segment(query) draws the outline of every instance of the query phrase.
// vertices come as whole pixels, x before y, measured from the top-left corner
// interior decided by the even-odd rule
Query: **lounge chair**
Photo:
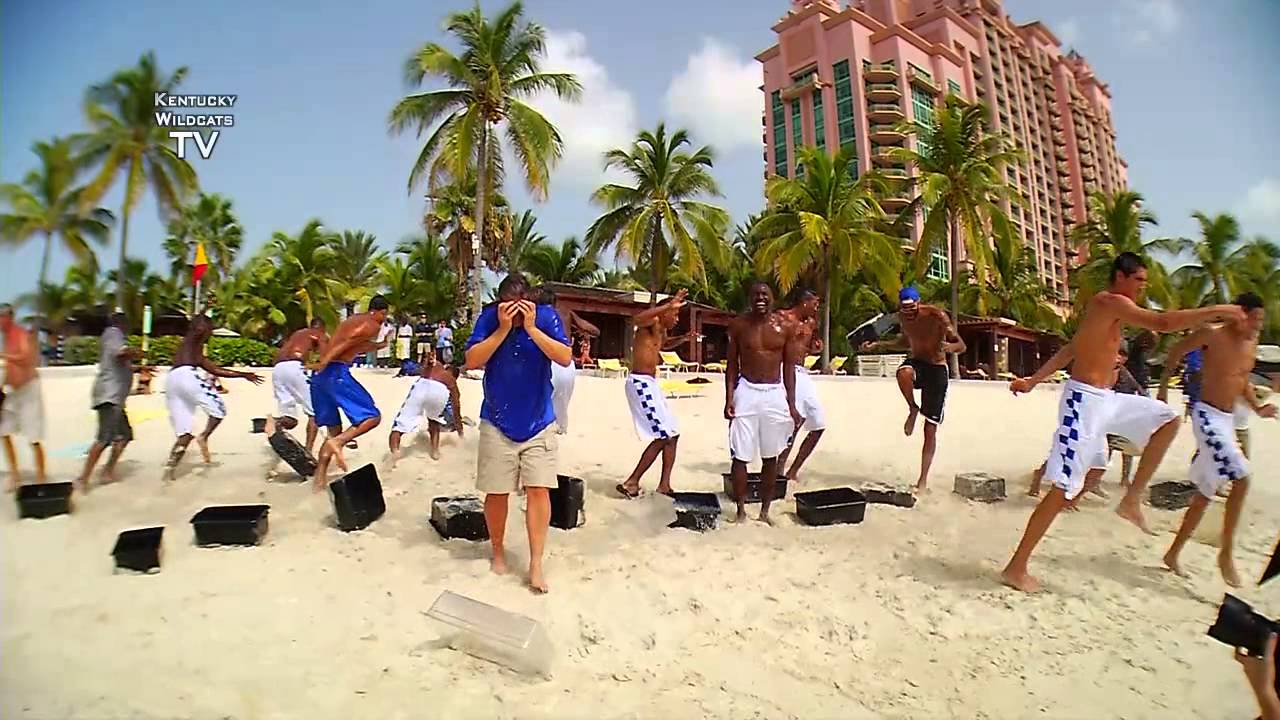
[[[848,359],[848,356],[837,356],[832,358],[831,357],[830,365],[831,369],[834,374],[845,374],[843,368]]]
[[[700,396],[708,385],[702,384],[694,384],[684,380],[667,379],[659,381],[659,385],[665,397],[669,398],[696,397]]]
[[[675,351],[665,351],[660,353],[663,366],[669,369],[674,369],[680,371],[691,371],[696,372],[700,367],[699,363],[684,361]]]
[[[718,362],[707,363],[703,363],[703,369],[710,372],[714,372],[723,373],[727,372],[727,363],[724,361],[716,361]]]
[[[816,355],[807,355],[804,360],[803,365],[805,369],[812,373],[814,368],[820,357]]]
[[[616,373],[624,377],[629,374],[629,369],[622,364],[621,360],[615,358],[611,359],[598,359],[598,369],[608,374]]]

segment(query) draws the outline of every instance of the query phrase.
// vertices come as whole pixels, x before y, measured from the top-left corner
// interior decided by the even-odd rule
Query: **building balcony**
[[[863,72],[864,81],[871,82],[896,82],[899,76],[896,66],[893,62],[883,62],[885,63],[872,64],[866,67]]]
[[[800,81],[794,83],[781,90],[780,96],[784,100],[792,100],[819,90],[827,85],[815,73]]]
[[[1065,147],[1061,145],[1055,146],[1055,156],[1058,160],[1062,161],[1066,161],[1068,157],[1067,151]],[[1061,173],[1061,167],[1060,170]]]
[[[1061,132],[1064,128],[1060,115],[1050,114],[1050,126],[1055,131]],[[1054,107],[1052,104],[1048,107]]]
[[[881,170],[881,174],[889,178],[897,180],[905,180],[909,178],[909,176],[906,170],[900,167],[888,167]]]
[[[1061,110],[1056,100],[1051,100],[1048,104],[1048,111],[1050,115],[1060,118],[1061,114]]]
[[[1061,161],[1057,163],[1057,168],[1060,178],[1064,179],[1069,178],[1070,174],[1070,168],[1066,161]]]
[[[866,87],[866,93],[868,98],[874,101],[897,101],[901,96],[901,91],[896,83],[889,82],[887,83],[869,83]]]
[[[906,138],[906,134],[893,125],[887,124],[873,124],[870,128],[870,137],[873,142],[884,144],[891,144],[900,143]]]
[[[936,95],[942,93],[939,85],[930,77],[910,67],[908,69],[908,78],[909,82]]]
[[[899,211],[911,202],[907,197],[898,195],[892,195],[881,198],[880,203],[883,208],[888,211],[895,212]]]
[[[893,152],[898,149],[891,146],[883,146],[873,150],[872,159],[873,163],[880,166],[889,166],[898,164],[898,159],[894,156]]]
[[[868,115],[871,120],[878,121],[899,122],[905,119],[905,115],[900,105],[888,103],[873,103],[868,106]]]
[[[1074,200],[1071,192],[1067,192],[1062,195],[1061,203],[1064,208],[1069,208],[1074,207]]]

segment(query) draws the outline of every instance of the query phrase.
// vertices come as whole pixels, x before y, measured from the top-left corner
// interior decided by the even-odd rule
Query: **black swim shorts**
[[[94,408],[97,413],[98,426],[97,430],[96,441],[104,446],[120,442],[129,442],[133,440],[133,432],[126,412],[122,404],[108,403],[102,403]]]
[[[914,388],[921,390],[920,413],[930,422],[939,425],[943,422],[945,401],[949,379],[949,372],[946,365],[933,364],[916,358],[908,358],[899,369],[910,367],[914,372]]]

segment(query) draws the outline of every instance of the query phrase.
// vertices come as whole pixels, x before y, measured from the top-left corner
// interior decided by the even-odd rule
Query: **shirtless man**
[[[923,414],[926,420],[921,456],[921,466],[916,487],[917,491],[927,491],[927,481],[936,449],[937,427],[942,423],[949,378],[946,353],[964,353],[966,347],[954,328],[948,315],[942,310],[933,306],[921,304],[919,292],[913,287],[904,287],[899,294],[899,319],[902,329],[901,337],[892,341],[881,341],[864,345],[864,349],[878,349],[907,346],[910,351],[909,357],[897,371],[897,383],[909,409],[903,432],[908,436],[913,433],[918,415]],[[915,402],[914,392],[917,388],[921,390],[920,405]]]
[[[778,458],[778,465],[784,477],[799,485],[799,471],[816,446],[825,431],[825,415],[817,396],[816,388],[807,370],[802,364],[796,368],[795,392],[797,408],[804,417],[803,429],[809,431],[801,444],[790,470],[786,470],[786,461],[800,429],[792,437],[787,447]],[[797,292],[792,308],[779,312],[791,322],[795,329],[792,354],[802,359],[810,352],[822,352],[822,340],[816,336],[816,316],[821,299],[814,290],[807,289]]]
[[[311,399],[310,381],[306,374],[305,362],[312,351],[322,352],[329,339],[323,321],[319,318],[314,318],[308,327],[292,332],[282,345],[276,357],[272,373],[273,393],[278,405],[278,416],[268,416],[264,429],[267,437],[272,437],[277,430],[277,423],[285,430],[290,430],[297,425],[295,414],[300,407],[307,417],[305,449],[311,453],[318,431]]]
[[[214,364],[205,356],[205,346],[213,331],[212,321],[206,315],[196,315],[174,354],[174,363],[165,383],[166,404],[171,424],[177,437],[165,467],[164,481],[175,480],[177,467],[191,441],[195,437],[204,463],[209,464],[211,460],[208,444],[209,437],[226,416],[225,406],[211,379],[201,376],[198,371],[202,369],[213,377],[245,379],[256,385],[263,381],[256,373],[231,371]],[[198,436],[193,436],[195,412],[197,407],[203,409],[208,418],[204,431]]]
[[[1126,438],[1143,451],[1135,478],[1115,512],[1149,533],[1139,504],[1147,485],[1176,434],[1180,414],[1162,402],[1137,395],[1118,395],[1109,388],[1125,324],[1165,333],[1196,327],[1215,320],[1243,320],[1244,312],[1239,306],[1227,305],[1160,313],[1144,309],[1135,303],[1147,282],[1147,270],[1141,258],[1132,253],[1121,253],[1113,262],[1109,288],[1090,299],[1075,336],[1031,377],[1015,379],[1009,386],[1015,394],[1027,392],[1071,362],[1071,379],[1064,384],[1059,413],[1059,426],[1054,432],[1046,476],[1054,486],[1032,513],[1022,540],[1002,573],[1003,583],[1026,592],[1038,591],[1041,583],[1029,574],[1027,566],[1031,554],[1060,511],[1083,490],[1086,474],[1094,467],[1106,467],[1107,433]]]
[[[1249,403],[1262,417],[1273,418],[1278,414],[1275,406],[1259,404],[1251,391],[1248,375],[1254,366],[1259,334],[1264,322],[1263,301],[1256,295],[1246,292],[1234,301],[1246,314],[1245,319],[1200,329],[1176,344],[1169,352],[1159,391],[1159,399],[1166,402],[1171,372],[1188,352],[1198,349],[1203,351],[1201,394],[1191,409],[1192,427],[1197,447],[1190,469],[1190,479],[1199,491],[1188,508],[1173,543],[1164,557],[1165,564],[1178,575],[1186,577],[1179,564],[1179,553],[1199,524],[1208,505],[1220,488],[1230,480],[1231,485],[1225,509],[1218,563],[1224,581],[1231,587],[1240,587],[1241,583],[1234,566],[1232,554],[1235,533],[1248,489],[1248,464],[1242,449],[1234,440],[1234,411],[1237,400],[1243,394],[1250,399]]]
[[[329,435],[324,442],[318,457],[313,489],[318,492],[327,488],[327,471],[330,460],[335,459],[343,472],[348,469],[341,449],[351,440],[370,431],[380,423],[380,413],[368,391],[355,380],[350,371],[350,364],[356,355],[382,349],[394,339],[394,335],[381,333],[388,314],[388,303],[382,295],[375,295],[369,302],[367,312],[352,315],[341,322],[317,361],[309,367],[317,372],[311,380],[311,396],[317,425],[325,427]],[[340,411],[347,416],[349,427],[342,431]]]
[[[657,367],[660,363],[660,351],[673,348],[688,340],[688,335],[669,338],[666,333],[677,324],[680,310],[686,303],[687,291],[682,289],[669,299],[636,315],[633,319],[635,327],[632,354],[632,367],[625,384],[625,392],[636,432],[639,437],[651,441],[642,453],[635,468],[625,481],[614,487],[619,494],[629,499],[640,495],[640,479],[661,453],[663,460],[657,492],[667,495],[672,493],[670,482],[676,456],[679,430],[676,420],[665,401],[665,396],[656,378]]]
[[[37,345],[27,330],[14,321],[13,307],[4,303],[0,308],[0,333],[3,337],[5,369],[3,405],[0,409],[0,431],[10,472],[8,491],[14,491],[19,484],[20,475],[13,435],[21,435],[31,443],[34,457],[37,483],[43,483],[47,481],[44,450],[41,442],[44,428],[43,402],[37,368]]]
[[[803,358],[793,340],[795,329],[788,319],[773,310],[773,293],[768,284],[758,281],[751,285],[748,295],[750,310],[730,321],[726,373],[726,400],[724,416],[730,423],[731,474],[737,505],[737,523],[746,520],[744,504],[747,493],[747,464],[759,456],[762,460],[762,505],[759,520],[772,525],[768,513],[775,489],[778,457],[805,419],[796,408],[795,367]]]
[[[440,426],[444,424],[443,416],[450,403],[454,409],[451,428],[462,439],[463,429],[460,408],[460,392],[456,380],[458,372],[456,366],[451,368],[437,363],[434,355],[427,353],[419,372],[420,377],[415,381],[394,420],[389,439],[389,449],[391,456],[391,467],[394,468],[400,457],[401,438],[406,433],[417,431],[423,419],[427,419],[430,444],[429,455],[434,461],[439,459]]]

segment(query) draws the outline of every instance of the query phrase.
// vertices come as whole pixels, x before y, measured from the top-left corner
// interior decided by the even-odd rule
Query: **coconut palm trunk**
[[[828,251],[825,263],[825,272],[824,295],[822,300],[823,308],[823,318],[821,364],[824,371],[830,372],[830,342],[832,291],[832,260]]]
[[[127,196],[122,211],[121,238],[116,288],[116,310],[123,310],[125,306],[125,283],[121,280],[125,277],[127,257],[127,243],[130,215],[130,209]]]
[[[948,242],[949,246],[950,266],[951,306],[952,322],[956,325],[957,333],[960,321],[959,275],[958,250],[959,224],[954,212],[950,212],[950,217]],[[949,371],[951,378],[955,379],[959,378],[959,356],[951,352],[948,356]]]
[[[477,319],[481,311],[482,302],[481,291],[481,247],[485,236],[489,196],[489,123],[486,118],[481,124],[477,163],[477,180],[475,233],[472,238],[472,265],[470,275],[471,309],[471,323]]]

